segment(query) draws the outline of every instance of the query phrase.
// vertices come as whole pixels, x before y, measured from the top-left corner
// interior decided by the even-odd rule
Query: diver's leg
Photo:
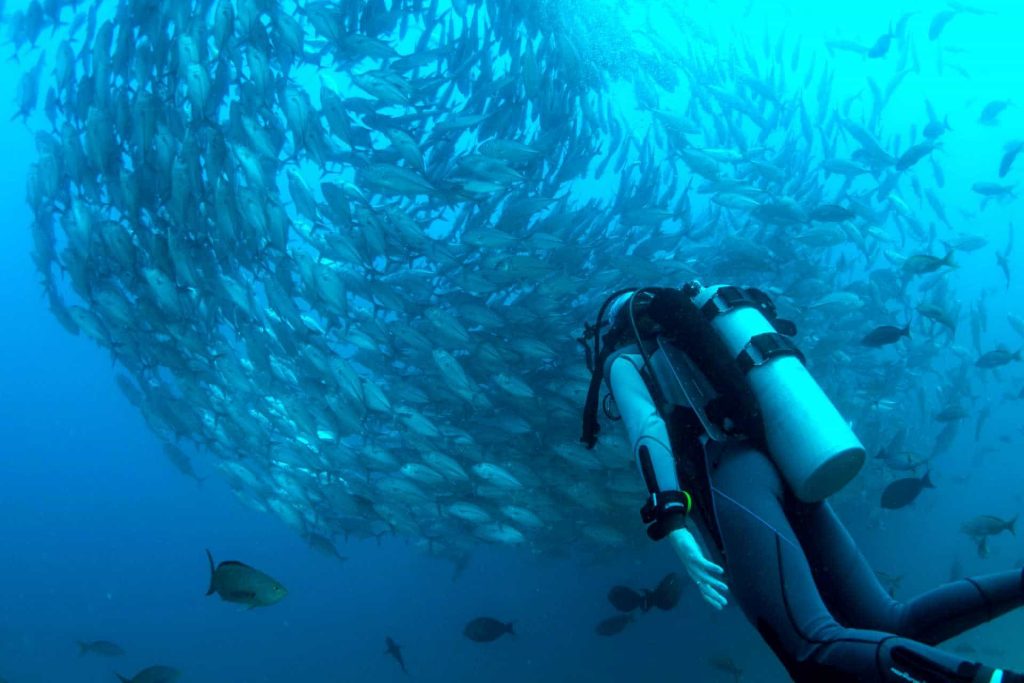
[[[764,454],[747,446],[731,445],[720,454],[710,472],[716,512],[727,560],[730,589],[744,612],[796,681],[918,683],[942,683],[988,681],[993,670],[931,647],[881,631],[854,629],[841,626],[827,609],[818,592],[810,567],[783,509],[785,492],[777,469]],[[1010,675],[1003,681],[1017,680]]]
[[[897,601],[887,594],[847,531],[827,503],[805,504],[792,501],[787,507],[798,538],[805,552],[825,602],[841,622],[861,628],[877,629],[930,644],[936,644],[1024,605],[1024,572],[1019,569],[961,580],[944,585],[905,602]]]

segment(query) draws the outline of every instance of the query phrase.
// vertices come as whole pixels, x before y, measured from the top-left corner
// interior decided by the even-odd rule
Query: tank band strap
[[[701,307],[701,311],[707,321],[711,321],[717,316],[741,307],[759,308],[759,303],[752,298],[745,290],[734,286],[721,286]]]
[[[753,308],[758,310],[778,332],[787,336],[794,336],[797,330],[795,324],[791,321],[778,317],[775,305],[767,294],[756,288],[741,288],[733,286],[722,286],[700,308],[701,312],[706,320],[710,322],[716,317],[739,308]]]
[[[753,337],[739,354],[737,360],[741,370],[746,375],[752,368],[762,365],[778,357],[793,356],[799,359],[802,363],[806,364],[805,357],[789,338],[778,333],[772,332],[757,335]]]

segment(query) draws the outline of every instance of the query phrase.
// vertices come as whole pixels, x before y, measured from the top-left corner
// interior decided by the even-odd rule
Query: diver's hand
[[[728,604],[724,594],[728,591],[728,586],[720,579],[724,574],[723,568],[706,559],[697,541],[689,530],[685,528],[679,528],[669,533],[667,538],[682,562],[691,579],[695,582],[703,598],[715,609],[720,610]]]

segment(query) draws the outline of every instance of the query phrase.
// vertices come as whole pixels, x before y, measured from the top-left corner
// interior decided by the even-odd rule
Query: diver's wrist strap
[[[692,507],[692,498],[687,491],[665,491],[652,493],[641,510],[641,520],[648,525],[647,534],[654,542],[660,540],[673,531],[684,526],[688,515]]]

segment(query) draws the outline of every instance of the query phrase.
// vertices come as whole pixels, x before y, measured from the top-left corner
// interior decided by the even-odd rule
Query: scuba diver
[[[584,411],[583,442],[591,449],[597,440],[601,385],[606,382],[605,416],[623,421],[649,497],[640,512],[650,539],[668,539],[706,602],[722,610],[730,593],[795,681],[934,683],[1007,683],[1024,681],[1022,675],[974,662],[936,648],[937,644],[1024,604],[1024,571],[1015,570],[951,582],[905,603],[894,600],[883,587],[825,499],[845,486],[861,468],[866,452],[848,425],[805,368],[802,354],[789,339],[797,332],[792,322],[779,318],[769,296],[758,290],[727,286],[703,287],[695,281],[680,288],[645,288],[617,291],[603,303],[594,326],[587,326],[581,339],[593,375]]]

